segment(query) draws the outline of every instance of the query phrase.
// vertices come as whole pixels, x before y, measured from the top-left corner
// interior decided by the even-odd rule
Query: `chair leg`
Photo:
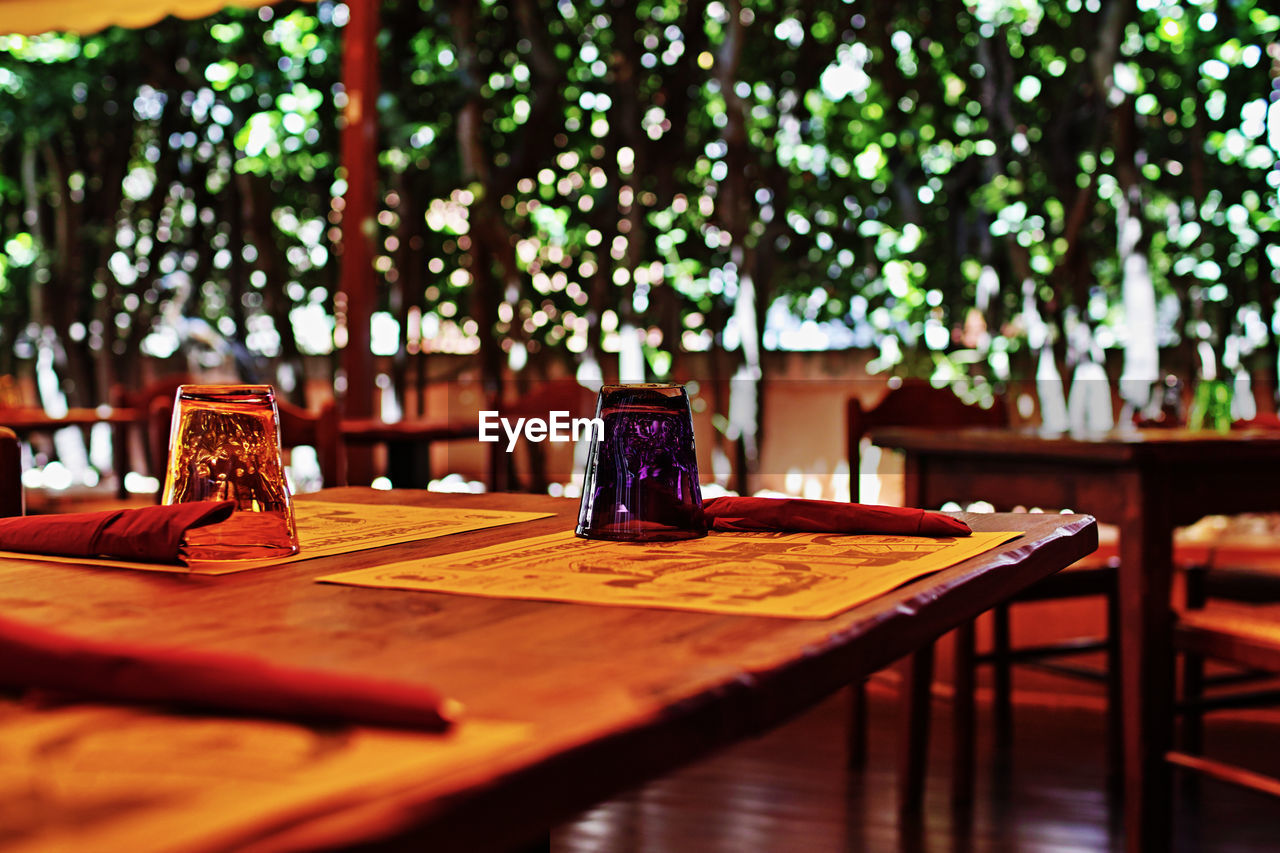
[[[975,723],[975,682],[976,626],[974,621],[968,621],[954,631],[953,716],[953,745],[952,798],[953,808],[967,808],[973,803],[976,728]]]
[[[116,497],[122,500],[128,498],[128,492],[125,486],[125,478],[130,469],[129,440],[131,436],[130,426],[126,424],[117,424],[112,427],[112,442],[113,466],[116,479]]]
[[[933,644],[928,644],[909,656],[902,664],[902,682],[903,726],[901,732],[899,794],[899,811],[902,816],[917,816],[922,809],[928,750],[928,740],[930,721],[934,650]]]
[[[1183,656],[1183,694],[1186,705],[1181,728],[1181,751],[1198,756],[1203,751],[1203,714],[1197,709],[1197,704],[1204,694],[1204,659],[1189,653]],[[1205,575],[1206,567],[1196,566],[1187,570],[1184,574],[1186,593],[1186,609],[1191,610],[1203,609],[1206,604]]]
[[[1008,604],[999,604],[993,610],[993,634],[992,655],[993,677],[993,715],[995,731],[995,743],[1000,750],[1008,750],[1012,744],[1013,721],[1012,716],[1012,666],[1010,658],[1011,645],[1010,628],[1010,610]]]
[[[1203,697],[1204,685],[1204,659],[1188,652],[1183,656],[1183,697],[1186,709],[1184,713],[1180,730],[1180,750],[1186,755],[1197,756],[1202,755],[1204,726],[1203,715],[1195,705]],[[1181,785],[1182,795],[1190,802],[1198,802],[1200,774],[1196,772],[1181,773]]]
[[[865,679],[860,679],[851,685],[851,701],[848,729],[847,765],[850,770],[860,771],[865,768],[867,759],[867,734],[868,730],[867,707],[867,684]]]

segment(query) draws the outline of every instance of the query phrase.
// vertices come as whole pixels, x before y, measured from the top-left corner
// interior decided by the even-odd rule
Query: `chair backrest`
[[[140,415],[139,420],[144,419],[152,401],[158,398],[165,398],[172,402],[179,387],[185,384],[194,384],[199,381],[191,374],[179,373],[160,377],[139,388],[129,388],[122,384],[114,385],[109,392],[109,402],[113,407],[139,410]]]
[[[282,400],[276,400],[280,423],[281,446],[286,449],[304,445],[315,447],[324,488],[345,485],[346,479],[339,413],[334,402],[330,400],[313,412]],[[148,433],[152,468],[159,473],[162,493],[168,464],[169,442],[172,423],[173,401],[156,397],[148,408]]]
[[[537,417],[545,419],[553,412],[559,411],[568,412],[570,417],[590,417],[594,415],[597,393],[570,377],[540,381],[529,391],[497,407],[503,417],[510,419],[521,417]]]
[[[161,377],[139,388],[129,388],[122,384],[116,384],[109,390],[109,401],[112,408],[132,410],[138,414],[132,424],[116,423],[112,429],[113,456],[115,472],[120,481],[119,496],[125,497],[124,477],[135,468],[134,462],[136,458],[150,469],[144,472],[163,479],[165,466],[154,468],[154,460],[159,456],[163,462],[167,445],[167,432],[157,452],[148,423],[152,401],[163,400],[171,409],[178,386],[195,383],[197,378],[185,373]],[[141,453],[140,458],[135,456],[135,448]]]
[[[1222,691],[1206,696],[1203,689],[1208,686],[1204,671],[1206,657],[1242,670],[1250,670],[1270,680],[1280,672],[1280,623],[1269,609],[1248,607],[1240,610],[1211,607],[1205,610],[1189,609],[1177,614],[1173,635],[1174,650],[1184,653],[1183,700],[1183,726],[1188,730],[1182,745],[1166,753],[1165,759],[1175,766],[1275,797],[1280,796],[1280,777],[1258,772],[1256,763],[1250,768],[1237,763],[1246,757],[1210,757],[1201,753],[1203,714],[1216,709],[1263,707],[1274,708],[1274,690]]]
[[[981,426],[1005,426],[1009,424],[1008,410],[1001,398],[995,398],[994,404],[988,408],[967,404],[948,387],[936,387],[923,380],[908,380],[889,390],[872,408],[864,408],[858,397],[848,399],[846,413],[846,430],[850,477],[850,500],[857,502],[860,496],[861,442],[868,431],[876,427],[904,426],[946,429]]]
[[[21,476],[21,447],[17,436],[14,431],[6,427],[0,427],[0,517],[20,516],[25,514],[24,494]]]
[[[500,405],[488,405],[510,421],[520,418],[538,418],[548,421],[553,412],[565,412],[569,418],[589,418],[595,415],[597,392],[586,387],[570,376],[540,381],[528,392]],[[528,481],[520,484],[513,455],[507,452],[503,441],[489,444],[489,466],[488,489],[492,491],[526,491],[536,493],[545,492],[549,479],[544,448],[533,444],[526,444],[529,473]]]
[[[345,460],[339,414],[335,401],[327,401],[317,410],[313,412],[285,401],[278,399],[277,404],[280,420],[281,442],[283,447],[290,448],[305,445],[315,448],[324,488],[346,485]]]

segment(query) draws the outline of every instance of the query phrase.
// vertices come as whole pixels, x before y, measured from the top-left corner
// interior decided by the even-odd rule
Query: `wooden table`
[[[905,503],[910,506],[938,507],[947,501],[990,501],[999,508],[1024,507],[1067,508],[1119,526],[1120,653],[1122,660],[1122,724],[1124,735],[1124,810],[1127,849],[1136,853],[1156,853],[1170,846],[1171,772],[1163,757],[1172,744],[1173,672],[1171,589],[1174,529],[1210,514],[1280,510],[1280,438],[1273,432],[1212,433],[1175,430],[1136,431],[1081,438],[996,429],[935,430],[920,428],[884,428],[872,432],[873,443],[906,452]]]
[[[430,451],[433,442],[464,440],[479,441],[478,421],[455,421],[444,419],[412,419],[389,423],[375,418],[356,419],[344,418],[341,423],[342,439],[349,446],[366,447],[383,444],[387,450],[387,475],[394,488],[427,488],[432,478]]]
[[[79,408],[69,409],[64,416],[55,417],[36,407],[0,408],[0,425],[7,426],[20,435],[25,435],[32,432],[52,432],[68,427],[80,427],[91,426],[102,423],[114,425],[130,425],[136,422],[139,414],[136,410],[125,408],[113,408],[105,406],[97,408]]]
[[[599,801],[727,745],[763,732],[1095,549],[1097,524],[1088,515],[967,515],[977,529],[1024,531],[1018,539],[830,619],[817,621],[701,614],[669,610],[537,602],[315,584],[316,576],[564,530],[574,523],[578,502],[535,495],[455,495],[346,488],[319,494],[334,500],[548,511],[553,518],[218,577],[108,570],[25,561],[0,563],[0,604],[8,616],[100,638],[154,638],[263,656],[277,662],[430,683],[469,709],[458,734],[489,720],[519,724],[530,737],[434,776],[405,773],[394,782],[347,793],[339,806],[321,797],[257,819],[251,835],[210,832],[183,850],[304,850],[320,842],[378,845],[430,840],[431,851],[503,850],[525,843]],[[245,727],[295,725],[215,718],[201,720],[191,758],[213,781],[232,793],[248,777],[242,768],[213,766],[207,750]],[[163,849],[161,826],[174,823],[172,802],[130,802],[120,794],[140,832],[131,850]],[[66,850],[93,850],[102,827],[89,821],[57,829]],[[0,723],[39,723],[49,712],[0,702]],[[59,799],[38,801],[36,829],[56,833]],[[114,719],[156,720],[156,712],[117,708]],[[0,834],[0,852],[33,839]],[[269,799],[259,780],[254,802]],[[74,796],[75,776],[63,783]],[[94,754],[110,756],[111,742]]]
[[[25,440],[33,433],[53,433],[68,427],[90,427],[100,424],[107,424],[113,427],[112,442],[114,472],[117,478],[117,498],[125,498],[128,494],[124,485],[124,477],[129,469],[128,454],[129,430],[139,423],[141,413],[135,409],[119,407],[77,408],[69,409],[62,417],[51,417],[40,407],[25,407],[0,408],[0,426],[8,426],[21,438]]]

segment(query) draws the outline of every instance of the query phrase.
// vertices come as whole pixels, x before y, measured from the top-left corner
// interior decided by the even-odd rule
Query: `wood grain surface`
[[[255,823],[255,839],[237,838],[224,849],[279,851],[326,845],[430,838],[433,850],[499,850],[528,841],[579,810],[721,747],[766,730],[1094,550],[1097,526],[1090,516],[1033,514],[965,515],[975,530],[1023,530],[1023,537],[830,619],[811,621],[467,597],[314,583],[321,575],[435,554],[465,550],[571,527],[577,502],[531,495],[457,495],[348,488],[325,491],[312,499],[476,507],[553,512],[552,518],[221,577],[156,574],[7,560],[0,563],[0,607],[8,616],[91,637],[137,640],[257,654],[276,662],[425,683],[462,702],[477,725],[520,724],[530,736],[445,777],[406,773],[396,786],[349,792],[337,806],[330,800]],[[49,712],[8,704],[0,721]],[[85,827],[78,849],[92,849],[92,827]],[[56,804],[49,807],[50,832],[59,823]],[[134,850],[163,849],[142,837]],[[19,848],[0,832],[0,850]]]

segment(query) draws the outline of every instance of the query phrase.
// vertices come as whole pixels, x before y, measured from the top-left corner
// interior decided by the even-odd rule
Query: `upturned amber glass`
[[[279,419],[273,387],[265,385],[182,385],[176,394],[169,444],[169,457],[162,502],[168,504],[196,501],[234,500],[237,506],[228,521],[188,531],[183,553],[189,560],[245,560],[275,558],[298,553],[299,546],[290,491],[285,476],[279,432]]]
[[[691,412],[687,392],[682,385],[639,383],[602,386],[597,405],[597,416],[603,423],[603,437],[593,436],[588,453],[576,535],[586,538],[638,542],[696,539],[707,534],[699,482]]]

